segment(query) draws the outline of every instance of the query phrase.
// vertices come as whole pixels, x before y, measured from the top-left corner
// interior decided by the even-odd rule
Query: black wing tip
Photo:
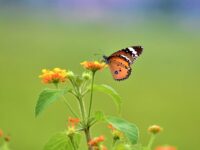
[[[142,54],[140,53],[142,53],[144,49],[143,46],[138,46],[140,45],[136,46],[132,46],[132,49],[133,47],[138,54],[138,56]]]

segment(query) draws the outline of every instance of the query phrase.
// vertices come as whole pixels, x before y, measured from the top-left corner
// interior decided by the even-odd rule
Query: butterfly
[[[104,60],[107,64],[111,72],[114,79],[119,81],[122,80],[127,79],[130,75],[132,71],[131,66],[134,62],[141,54],[143,52],[143,48],[140,46],[132,46],[124,49],[119,50],[116,52],[107,57],[108,56],[103,56]]]

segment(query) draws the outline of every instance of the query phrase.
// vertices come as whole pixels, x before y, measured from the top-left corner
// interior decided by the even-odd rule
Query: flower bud
[[[67,71],[67,77],[70,79],[74,79],[75,77],[74,73],[71,71]]]
[[[79,86],[81,86],[83,82],[83,78],[79,76],[77,76],[75,82],[76,80],[76,84]]]
[[[82,77],[82,78],[86,80],[90,80],[91,78],[91,74],[86,72],[83,72]]]
[[[160,132],[163,130],[160,126],[156,125],[153,125],[149,127],[148,130],[150,133],[155,134],[159,133]]]

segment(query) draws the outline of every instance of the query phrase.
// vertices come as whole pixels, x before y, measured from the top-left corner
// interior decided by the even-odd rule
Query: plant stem
[[[71,106],[68,102],[66,98],[63,96],[64,101],[67,106],[72,114],[77,118],[79,118],[79,117],[74,111]]]
[[[155,139],[156,136],[153,134],[152,134],[147,147],[149,149],[147,150],[151,150],[151,148]]]
[[[93,71],[92,74],[92,78],[91,89],[90,102],[89,108],[88,119],[90,118],[91,111],[93,98],[93,87],[94,83],[95,71]]]
[[[80,97],[78,98],[81,112],[84,124],[84,130],[86,138],[88,149],[88,150],[92,150],[92,147],[89,145],[88,144],[91,139],[90,131],[90,127],[88,125],[88,119],[86,123],[85,120],[86,122],[86,113],[85,106],[83,102],[82,97]]]
[[[76,147],[74,141],[73,136],[69,136],[71,142],[74,150],[76,150]]]
[[[91,139],[90,130],[89,127],[85,128],[84,132],[85,130],[86,141],[87,139],[88,150],[92,150],[92,147],[88,144]]]
[[[86,119],[86,114],[85,105],[84,105],[82,97],[78,97],[78,99],[80,107],[82,117],[84,124]]]
[[[77,118],[80,118],[78,116],[74,111],[71,106],[68,102],[66,98],[64,97],[66,96],[62,96],[64,100],[64,102],[67,106],[71,113]],[[58,84],[54,84],[57,90],[58,88],[59,90]]]
[[[80,92],[80,91],[76,85],[73,80],[70,80],[73,86],[75,91],[75,95],[78,100],[80,108],[80,112],[83,120],[83,126],[87,142],[88,150],[92,150],[92,147],[89,145],[88,144],[91,139],[90,130],[90,126],[89,128],[88,122],[90,115],[92,103],[93,90],[94,78],[95,72],[93,72],[92,79],[91,91],[90,104],[88,117],[87,119],[87,115],[85,107],[83,100],[83,96]]]

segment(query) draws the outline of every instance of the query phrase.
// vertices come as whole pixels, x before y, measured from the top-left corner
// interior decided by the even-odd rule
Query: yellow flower
[[[53,70],[49,70],[45,69],[42,70],[42,74],[38,77],[42,79],[42,82],[48,84],[48,83],[52,83],[56,84],[60,82],[65,82],[67,78],[67,74],[66,70],[65,70],[58,68],[54,68]]]
[[[102,62],[94,61],[85,61],[80,64],[84,67],[84,68],[92,71],[95,72],[98,70],[102,70],[103,69],[107,66],[106,63]]]
[[[157,125],[153,125],[149,127],[148,130],[150,133],[156,134],[162,131],[163,129],[159,126]]]

